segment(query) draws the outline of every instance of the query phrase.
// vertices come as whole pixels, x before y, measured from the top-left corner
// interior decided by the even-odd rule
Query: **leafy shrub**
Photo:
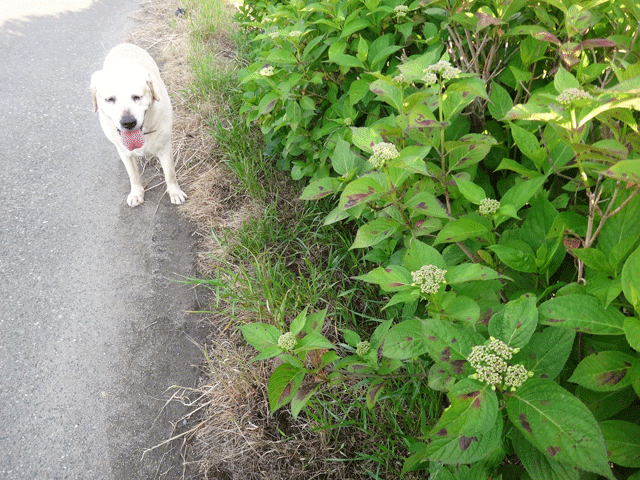
[[[436,478],[495,478],[508,457],[519,457],[522,472],[534,479],[583,478],[585,471],[608,478],[639,478],[640,456],[638,412],[640,389],[640,137],[636,112],[640,109],[640,9],[633,1],[524,1],[420,1],[407,5],[391,0],[348,0],[309,2],[299,0],[288,3],[246,2],[242,16],[246,29],[256,32],[257,58],[243,76],[245,107],[249,120],[260,124],[271,153],[277,153],[295,178],[310,177],[302,198],[311,201],[334,196],[338,203],[324,222],[358,222],[352,249],[369,249],[365,258],[376,266],[356,278],[379,286],[389,320],[381,321],[367,341],[354,331],[343,329],[345,345],[333,345],[320,331],[327,311],[299,314],[286,333],[265,323],[242,326],[244,338],[260,352],[258,359],[277,357],[282,361],[269,380],[269,401],[273,410],[290,403],[296,417],[323,387],[339,385],[356,375],[367,388],[365,408],[372,409],[386,396],[392,379],[428,372],[428,386],[448,397],[437,421],[425,422],[408,442],[410,453],[402,472],[426,469]]]

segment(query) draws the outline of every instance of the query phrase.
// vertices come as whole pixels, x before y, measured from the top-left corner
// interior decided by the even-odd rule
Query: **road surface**
[[[144,205],[131,210],[125,202],[130,183],[116,151],[101,132],[88,89],[91,72],[99,69],[108,49],[126,39],[134,24],[128,17],[140,7],[141,0],[102,0],[80,11],[5,21],[0,27],[0,420],[0,478],[7,480],[47,479],[134,480],[181,478],[179,457],[175,449],[159,448],[142,457],[145,450],[169,438],[184,410],[177,402],[164,406],[172,385],[193,386],[201,353],[187,337],[200,338],[199,318],[185,313],[198,307],[195,290],[175,282],[176,277],[194,275],[192,229],[171,204],[162,186],[147,193]],[[147,181],[155,173],[147,169]]]

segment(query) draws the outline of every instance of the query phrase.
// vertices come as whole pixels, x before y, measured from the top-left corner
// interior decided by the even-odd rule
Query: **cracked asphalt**
[[[143,206],[131,209],[125,203],[130,183],[115,149],[104,136],[92,107],[88,86],[92,72],[99,69],[108,49],[126,39],[135,25],[128,17],[140,7],[142,0],[102,0],[81,11],[6,21],[0,29],[0,340],[0,478],[8,480],[45,479],[121,480],[178,479],[182,474],[178,449],[165,446],[143,453],[179,432],[184,408],[177,402],[166,403],[173,385],[193,387],[201,354],[190,339],[200,340],[204,332],[198,317],[187,312],[198,308],[196,290],[175,281],[195,274],[193,229],[170,203],[162,185],[148,192]],[[144,177],[153,185],[162,181],[161,173],[149,167]]]

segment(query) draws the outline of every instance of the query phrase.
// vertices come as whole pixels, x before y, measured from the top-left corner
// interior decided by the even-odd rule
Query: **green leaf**
[[[298,335],[303,329],[305,325],[307,318],[308,306],[306,306],[296,317],[291,323],[289,327],[290,332],[294,334],[294,335]]]
[[[489,228],[483,224],[477,222],[465,217],[453,220],[444,225],[444,226],[438,234],[433,244],[448,243],[458,242],[470,238],[481,236],[488,232]]]
[[[272,413],[290,401],[296,395],[305,375],[305,370],[287,363],[284,363],[277,367],[271,375],[268,384],[268,394],[270,409]]]
[[[630,238],[636,238],[640,237],[640,195],[631,199],[627,205],[619,212],[614,216],[608,219],[604,225],[598,238],[597,248],[602,251],[607,255],[611,254],[616,246],[626,241]],[[625,201],[631,193],[631,189],[620,192],[614,207],[619,206],[621,202]],[[585,234],[574,229],[578,226],[566,225],[566,228],[570,228],[579,235],[583,236]]]
[[[518,430],[514,430],[511,436],[514,449],[527,472],[532,480],[579,480],[579,472],[577,468],[557,461],[535,448]]]
[[[629,160],[624,160],[617,162],[617,163],[601,173],[609,177],[627,182],[631,182],[635,184],[640,184],[640,159],[631,159]]]
[[[419,270],[423,265],[433,265],[441,269],[446,269],[447,267],[442,255],[433,247],[421,241],[411,237],[407,242],[407,247],[403,262],[403,266],[411,272]]]
[[[558,93],[560,93],[567,89],[572,88],[580,89],[580,85],[577,79],[570,73],[560,66],[557,71],[554,77],[553,83],[555,88]]]
[[[542,324],[561,327],[598,335],[620,335],[624,333],[623,327],[625,316],[619,311],[611,307],[604,309],[601,302],[595,297],[589,295],[571,294],[552,298],[539,306],[540,322]]]
[[[372,381],[369,385],[366,395],[366,404],[368,409],[371,410],[375,405],[380,395],[383,393],[385,385],[385,380],[381,378]]]
[[[339,182],[336,178],[330,177],[326,177],[310,182],[301,194],[300,199],[309,201],[312,200],[318,200],[333,194],[335,193]]]
[[[633,388],[637,395],[640,397],[640,359],[636,358],[634,361],[629,373],[631,380]]]
[[[383,142],[383,140],[379,133],[376,132],[373,128],[367,127],[351,127],[352,136],[352,140],[355,146],[368,153],[373,153],[372,147],[377,144]]]
[[[632,388],[628,388],[618,391],[598,392],[578,386],[575,391],[576,397],[587,406],[594,416],[599,421],[609,419],[626,408],[637,398]]]
[[[457,295],[451,302],[444,306],[444,313],[452,318],[466,322],[473,325],[477,322],[480,316],[480,309],[477,303],[469,297],[462,295]]]
[[[406,206],[415,214],[421,214],[437,218],[450,218],[445,208],[435,196],[427,191],[422,191],[409,198],[406,202]]]
[[[536,257],[534,252],[528,244],[524,242],[510,241],[515,246],[495,245],[488,246],[488,249],[495,253],[502,263],[515,270],[521,272],[532,273],[537,271]]]
[[[471,373],[471,368],[466,359],[474,345],[484,343],[485,339],[479,334],[472,330],[452,323],[448,321],[432,319],[422,320],[422,342],[427,352],[435,362],[446,370],[459,378],[463,378]]]
[[[606,443],[609,454],[609,460],[624,467],[635,468],[640,467],[640,426],[634,423],[620,420],[607,420],[600,423]]]
[[[619,390],[631,384],[631,379],[628,374],[634,360],[632,356],[619,351],[603,351],[588,356],[581,361],[575,369],[572,376],[568,380],[581,386],[596,391],[612,391]]]
[[[626,317],[623,326],[626,338],[630,346],[636,351],[640,351],[640,319],[632,317]]]
[[[491,83],[491,90],[490,101],[487,106],[490,113],[494,119],[499,120],[503,119],[513,106],[513,101],[506,89],[494,82]]]
[[[347,184],[341,196],[340,205],[347,209],[355,207],[359,205],[368,203],[378,198],[381,194],[385,192],[385,189],[375,177],[374,175],[365,175]]]
[[[489,332],[492,336],[501,340],[512,348],[522,348],[528,343],[537,326],[538,320],[538,312],[536,306],[537,298],[531,294],[524,294],[520,298],[511,301],[506,304],[503,311],[493,316],[490,321],[489,326]]]
[[[360,162],[357,156],[351,151],[349,143],[342,139],[338,139],[334,150],[331,156],[331,163],[334,170],[340,175],[348,174],[353,169],[357,167]]]
[[[239,327],[246,341],[257,350],[261,351],[271,346],[276,345],[281,334],[281,333],[275,326],[262,323],[254,323],[243,325]]]
[[[540,146],[540,142],[534,134],[515,124],[511,123],[510,125],[512,134],[514,141],[522,153],[534,162],[534,163],[539,170],[547,157],[545,149]]]
[[[402,225],[392,218],[384,217],[379,217],[360,227],[357,232],[356,237],[350,249],[370,247],[379,243],[385,239],[395,234],[402,229]]]
[[[264,96],[260,101],[258,105],[258,112],[259,116],[265,115],[273,110],[279,98],[277,94],[272,93]]]
[[[402,90],[394,84],[390,77],[382,76],[379,79],[371,83],[369,87],[370,90],[377,95],[385,102],[394,107],[398,113],[402,112]]]
[[[640,312],[640,247],[629,256],[622,269],[621,278],[622,276],[622,286],[625,298],[635,308],[637,312]]]
[[[508,279],[508,277],[502,275],[490,268],[480,264],[474,263],[464,263],[449,268],[445,276],[447,283],[452,285],[474,281],[485,281],[499,279],[499,278]]]
[[[339,54],[330,55],[328,60],[324,62],[332,62],[342,67],[351,68],[357,68],[364,69],[366,68],[363,62],[356,57],[348,54],[339,53]]]
[[[470,202],[476,204],[480,204],[482,200],[487,197],[483,189],[478,185],[474,183],[464,179],[460,178],[456,178],[455,181],[461,194]]]
[[[427,348],[423,340],[422,327],[422,321],[418,320],[405,320],[391,328],[387,334],[383,347],[383,355],[389,358],[396,359],[407,359],[419,356],[427,352]]]
[[[422,460],[447,464],[471,464],[479,461],[490,455],[500,444],[502,440],[503,421],[501,416],[498,416],[491,429],[486,433],[469,436],[455,433],[449,433],[449,423],[439,421],[429,435],[427,446],[422,455]],[[456,420],[447,418],[446,420]]]
[[[586,266],[600,272],[613,275],[613,270],[609,263],[606,255],[600,250],[593,248],[578,248],[572,250],[576,257],[582,260]]]
[[[571,330],[553,327],[547,327],[542,332],[536,333],[532,336],[528,344],[514,359],[523,364],[529,371],[533,371],[534,375],[541,378],[554,379],[562,370],[571,352],[575,336],[575,332]]]
[[[557,461],[605,476],[611,480],[615,480],[608,465],[604,439],[596,421],[588,409],[575,397],[550,379],[530,378],[510,396],[507,405],[507,412],[510,420],[528,441],[540,451]]]
[[[396,265],[390,265],[386,267],[379,267],[364,275],[354,277],[355,279],[379,285],[384,291],[389,292],[397,291],[402,288],[410,285],[413,281],[410,272],[402,266]]]
[[[512,187],[500,198],[501,206],[511,205],[517,213],[524,205],[528,203],[531,198],[535,196],[542,187],[545,182],[547,177],[545,176],[528,180],[518,183]],[[496,223],[501,223],[505,218],[497,219]]]
[[[450,405],[443,413],[438,423],[448,425],[448,434],[459,434],[469,436],[488,432],[494,427],[498,414],[498,400],[495,392],[490,385],[472,379],[466,378],[455,384],[448,394]]]
[[[301,410],[303,409],[322,383],[310,383],[299,386],[299,387],[295,395],[291,400],[291,411],[294,418],[297,418]]]

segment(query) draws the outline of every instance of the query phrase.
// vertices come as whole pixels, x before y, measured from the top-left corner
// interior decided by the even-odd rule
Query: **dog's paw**
[[[132,190],[128,196],[127,199],[127,203],[130,207],[134,207],[138,206],[144,202],[144,190],[141,192]]]
[[[184,203],[187,197],[187,195],[178,187],[174,187],[176,188],[169,188],[167,191],[170,197],[171,203],[174,204],[178,205]]]

